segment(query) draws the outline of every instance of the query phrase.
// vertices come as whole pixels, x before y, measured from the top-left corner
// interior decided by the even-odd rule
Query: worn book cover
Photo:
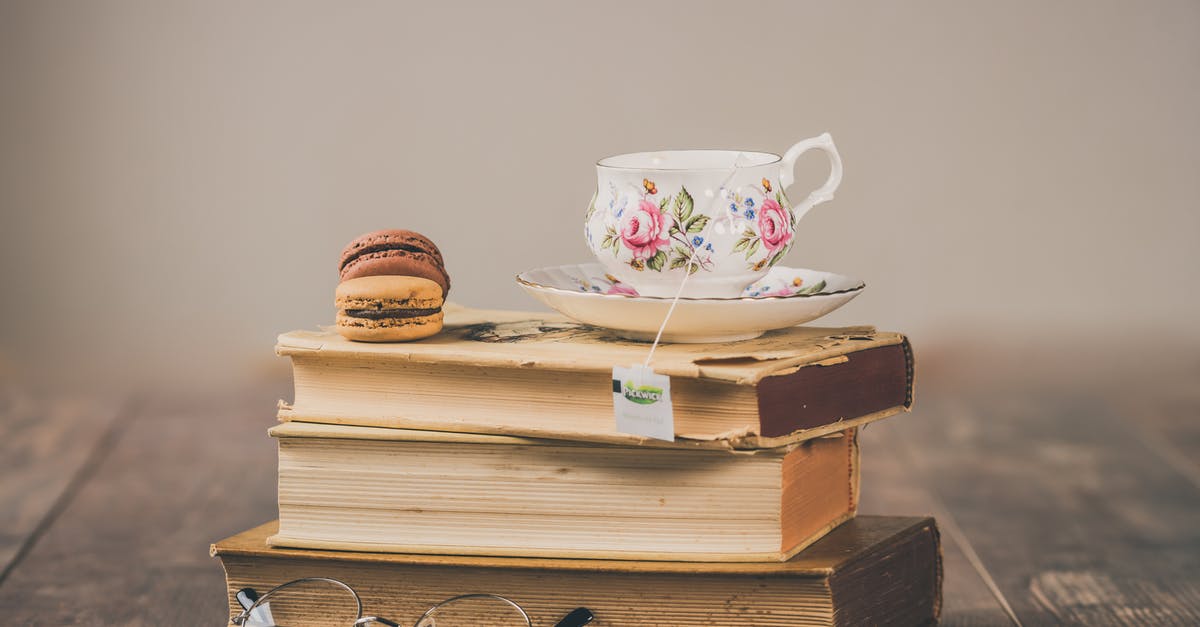
[[[404,625],[411,624],[427,608],[449,597],[473,591],[505,595],[525,608],[535,625],[550,625],[575,607],[588,607],[606,627],[663,626],[785,627],[853,625],[924,625],[936,622],[941,609],[942,573],[939,534],[932,518],[860,516],[842,525],[785,563],[698,563],[452,556],[270,548],[265,540],[277,530],[272,522],[216,543],[210,552],[221,560],[226,573],[231,616],[241,611],[234,595],[247,586],[261,594],[277,585],[301,577],[332,577],[347,583],[362,596],[364,614],[382,616]],[[352,617],[353,601],[343,590],[312,587],[312,594],[271,606],[277,623],[301,627],[327,625],[332,615]],[[513,616],[483,613],[496,605],[481,605],[465,624],[499,625]]]
[[[278,337],[277,352],[294,362],[295,400],[281,403],[279,417],[284,420],[618,442],[637,442],[645,439],[617,432],[613,415],[612,367],[643,363],[650,345],[622,339],[605,330],[581,325],[551,314],[448,307],[444,332],[420,342],[385,344],[353,343],[330,331],[292,331]],[[676,437],[687,440],[719,441],[736,448],[771,447],[812,438],[866,423],[908,410],[912,403],[913,362],[911,349],[904,335],[867,327],[825,328],[801,326],[768,333],[757,339],[725,344],[668,344],[657,347],[651,367],[670,376]]]

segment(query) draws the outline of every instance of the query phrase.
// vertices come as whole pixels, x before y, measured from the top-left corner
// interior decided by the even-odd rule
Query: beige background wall
[[[807,216],[787,263],[843,272],[867,280],[866,294],[827,320],[908,330],[920,346],[946,346],[973,332],[1011,351],[1075,346],[1092,338],[1146,338],[1196,345],[1200,259],[1200,2],[554,3],[0,2],[0,360],[13,370],[91,383],[235,379],[269,364],[276,332],[330,322],[337,253],[348,239],[371,228],[406,227],[426,232],[442,245],[455,283],[451,297],[468,305],[533,308],[511,277],[529,267],[587,260],[580,219],[594,186],[594,160],[613,153],[670,147],[732,147],[782,152],[795,140],[829,130],[845,156],[846,177],[836,200]],[[826,174],[817,155],[802,162],[800,186],[813,186]]]

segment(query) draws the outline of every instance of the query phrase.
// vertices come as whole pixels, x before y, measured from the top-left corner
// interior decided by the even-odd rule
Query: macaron
[[[369,342],[402,342],[425,338],[437,334],[443,327],[443,291],[438,283],[421,277],[390,275],[378,275],[355,278],[341,282],[336,289],[335,302],[337,307],[336,328],[341,335],[351,340]]]
[[[377,231],[365,234],[351,241],[342,252],[339,264],[340,279],[344,281],[367,276],[393,275],[423,277],[435,282],[441,287],[443,299],[450,289],[450,279],[445,269],[442,254],[438,248],[428,237],[412,231],[395,229]]]

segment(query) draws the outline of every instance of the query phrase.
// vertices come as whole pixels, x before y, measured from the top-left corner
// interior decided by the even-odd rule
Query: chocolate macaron
[[[372,342],[401,342],[425,338],[437,334],[443,327],[443,294],[441,286],[435,282],[421,277],[389,275],[379,275],[355,278],[341,282],[336,289],[335,303],[337,307],[336,328],[340,334],[350,340]]]
[[[445,269],[441,252],[435,244],[425,236],[412,231],[395,229],[377,231],[365,234],[351,241],[342,252],[339,267],[341,281],[370,276],[391,275],[422,277],[437,283],[441,287],[443,299],[450,290],[450,279]]]

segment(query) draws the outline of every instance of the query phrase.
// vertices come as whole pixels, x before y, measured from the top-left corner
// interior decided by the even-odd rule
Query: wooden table
[[[1200,370],[1193,366],[1166,376],[1154,372],[1129,385],[1067,385],[1048,380],[961,388],[949,376],[920,381],[915,412],[867,427],[863,437],[863,513],[935,514],[943,530],[946,570],[943,625],[1070,624],[1105,625],[1197,625],[1200,620]],[[208,555],[208,543],[274,517],[275,449],[264,431],[273,421],[275,400],[290,396],[285,380],[214,395],[200,402],[141,395],[109,402],[77,398],[43,400],[0,382],[0,624],[222,625],[226,616],[222,571]]]

